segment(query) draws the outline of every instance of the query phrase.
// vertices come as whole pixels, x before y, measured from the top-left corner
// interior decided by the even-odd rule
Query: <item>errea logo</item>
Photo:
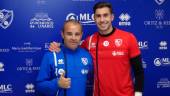
[[[64,64],[64,60],[63,59],[59,59],[58,62],[58,64]]]
[[[26,90],[25,88],[25,93],[34,93],[35,91],[35,89],[34,84],[30,83],[26,84],[25,86]]]
[[[159,50],[167,50],[168,49],[167,45],[168,45],[167,41],[160,41],[159,46]]]
[[[130,20],[131,16],[127,13],[121,13],[119,17],[120,21],[119,22],[119,26],[131,26],[131,24]]]

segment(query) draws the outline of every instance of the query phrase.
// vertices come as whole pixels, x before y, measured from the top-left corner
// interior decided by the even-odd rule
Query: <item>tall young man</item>
[[[99,2],[94,5],[93,9],[94,13],[94,19],[98,28],[98,32],[95,33],[84,40],[82,44],[82,47],[88,50],[91,54],[93,59],[94,65],[94,96],[142,96],[144,80],[144,72],[142,67],[141,54],[140,50],[139,50],[137,41],[134,35],[133,34],[119,29],[112,26],[112,22],[114,19],[114,15],[112,10],[112,6],[110,3],[106,2]],[[54,42],[55,43],[51,43],[50,50],[54,51],[59,49],[58,48],[58,44]],[[133,69],[135,80],[133,83],[132,73],[131,70],[133,68]]]

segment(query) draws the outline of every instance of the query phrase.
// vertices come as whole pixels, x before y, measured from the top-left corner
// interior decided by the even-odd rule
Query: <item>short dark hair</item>
[[[65,26],[67,23],[71,23],[79,25],[81,28],[81,33],[83,31],[81,23],[77,20],[73,19],[68,19],[70,20],[66,20],[64,23],[62,30],[63,33],[64,31]]]
[[[97,11],[95,10],[99,8],[108,7],[109,8],[111,13],[113,13],[112,6],[112,4],[108,2],[99,2],[95,4],[93,8],[93,12],[95,13]]]

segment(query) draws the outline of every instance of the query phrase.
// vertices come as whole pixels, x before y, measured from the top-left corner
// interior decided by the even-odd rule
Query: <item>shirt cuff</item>
[[[135,92],[135,96],[142,96],[142,92]]]

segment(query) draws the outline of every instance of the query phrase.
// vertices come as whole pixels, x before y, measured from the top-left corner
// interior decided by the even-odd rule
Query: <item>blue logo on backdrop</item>
[[[13,91],[12,84],[0,84],[0,93],[13,93]]]
[[[167,44],[168,45],[167,41],[160,41],[159,46],[159,50],[168,50]]]
[[[10,49],[8,48],[0,48],[0,53],[6,53],[10,52]]]
[[[163,4],[165,1],[166,0],[155,0],[155,2],[159,5]]]
[[[1,10],[0,11],[0,26],[5,29],[9,27],[11,24],[13,20],[14,15],[12,10],[8,10],[5,9]]]
[[[27,73],[32,73],[36,71],[39,71],[40,69],[40,67],[36,66],[33,65],[33,59],[31,58],[26,58],[25,61],[25,66],[19,66],[17,67],[17,71],[22,71],[23,73],[23,71]]]
[[[170,88],[170,80],[167,78],[160,78],[160,79],[157,83],[157,88]]]
[[[19,45],[15,46],[17,45],[11,47],[11,50],[15,52],[29,52],[33,53],[34,52],[41,51],[42,48],[40,46],[36,46],[34,45],[30,42],[23,42],[25,43],[21,46],[17,46]]]
[[[158,9],[160,10],[155,10],[155,17],[157,20],[161,20],[164,19],[165,12],[163,11],[165,10]]]
[[[131,26],[131,21],[130,23],[131,16],[127,13],[121,13],[119,17],[119,19],[122,21],[119,21],[119,26]]]
[[[54,24],[53,20],[49,17],[47,13],[37,13],[36,12],[35,17],[33,17],[30,21],[30,28],[37,28],[41,29],[48,28],[54,28]]]
[[[40,5],[44,5],[48,2],[45,0],[37,0],[37,4]]]
[[[82,25],[95,25],[94,16],[94,14],[86,13],[81,13],[77,14],[73,13],[69,13],[66,17],[66,20],[72,19],[80,21]]]
[[[170,59],[168,58],[155,58],[154,61],[154,65],[158,67],[161,66],[170,66]]]
[[[158,29],[162,29],[166,26],[168,26],[169,28],[170,24],[170,20],[166,20],[163,18],[167,15],[163,9],[155,9],[154,16],[155,14],[154,19],[155,17],[154,21],[152,17],[150,20],[145,20],[144,23],[145,26],[154,26]],[[152,19],[152,20],[151,21],[151,19]]]
[[[25,86],[25,93],[35,93],[35,88],[34,84],[31,83],[27,83]]]
[[[142,66],[145,70],[147,68],[147,64],[144,60],[143,58],[142,61]]]
[[[149,49],[148,42],[149,41],[138,41],[138,45],[140,49]]]

